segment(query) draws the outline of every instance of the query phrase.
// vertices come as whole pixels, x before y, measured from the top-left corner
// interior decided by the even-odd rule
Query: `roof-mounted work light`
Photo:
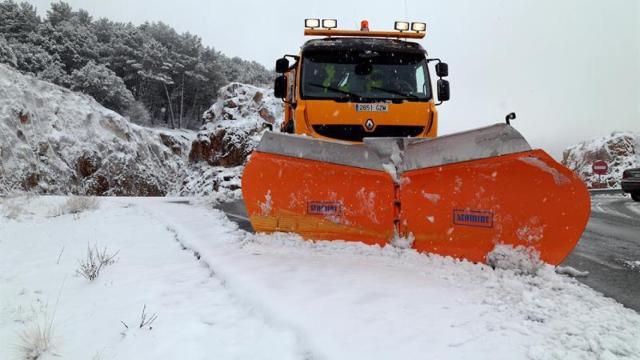
[[[305,19],[305,28],[315,29],[320,27],[320,19]]]
[[[409,30],[410,26],[409,22],[401,21],[395,21],[394,25],[394,29],[401,32]]]
[[[412,31],[421,32],[425,32],[426,30],[426,23],[420,22],[412,22],[411,25],[411,29]]]
[[[326,29],[333,29],[337,27],[337,20],[335,19],[323,19],[322,22],[322,27]]]

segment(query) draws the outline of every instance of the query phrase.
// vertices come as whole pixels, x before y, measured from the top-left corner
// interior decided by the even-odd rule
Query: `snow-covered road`
[[[0,217],[0,359],[15,357],[20,331],[33,321],[20,310],[49,301],[49,310],[61,293],[54,320],[59,338],[57,351],[63,358],[86,359],[98,353],[101,359],[158,358],[285,359],[405,359],[422,358],[445,359],[640,359],[640,315],[568,277],[555,274],[552,267],[544,267],[534,276],[517,274],[512,270],[494,270],[485,266],[388,247],[382,248],[338,242],[305,242],[292,235],[255,236],[237,228],[222,212],[176,199],[100,199],[100,209],[77,215],[45,216],[63,200],[55,197],[30,199],[24,214],[15,220]],[[78,259],[82,257],[89,242],[120,250],[119,259],[93,283],[74,275]],[[134,323],[143,303],[160,317],[151,330],[133,329],[122,335],[120,320]]]
[[[606,195],[592,196],[592,214],[586,230],[577,246],[570,256],[565,260],[564,264],[589,272],[589,276],[579,279],[584,283],[613,298],[631,308],[640,311],[640,203],[632,201],[629,197]]]

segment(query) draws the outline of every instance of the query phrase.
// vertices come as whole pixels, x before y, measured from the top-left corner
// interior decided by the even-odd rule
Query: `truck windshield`
[[[303,54],[302,75],[302,85],[301,90],[303,99],[328,99],[365,102],[387,100],[427,101],[431,99],[431,92],[426,59],[422,54],[378,52],[370,50],[358,51],[326,51],[307,53]]]

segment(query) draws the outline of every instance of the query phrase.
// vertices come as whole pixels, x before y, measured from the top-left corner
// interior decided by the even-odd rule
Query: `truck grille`
[[[361,142],[366,137],[416,137],[424,131],[424,126],[407,126],[385,125],[378,125],[373,132],[366,132],[361,125],[313,125],[314,131],[323,136],[339,140]]]

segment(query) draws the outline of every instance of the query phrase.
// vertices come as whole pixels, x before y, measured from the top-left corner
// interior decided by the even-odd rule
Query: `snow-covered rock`
[[[89,96],[66,89],[21,73],[6,65],[0,65],[0,192],[20,190],[51,194],[132,195],[138,196],[163,195],[175,187],[180,168],[184,167],[186,154],[193,136],[192,132],[149,129],[132,124],[119,114],[105,108]]]
[[[193,142],[189,158],[192,163],[204,161],[213,166],[220,166],[229,167],[242,165],[259,140],[263,131],[269,127],[278,128],[282,117],[283,108],[280,100],[275,98],[271,90],[238,83],[232,83],[220,89],[220,95],[216,102],[203,115],[206,122]]]
[[[282,102],[273,96],[273,90],[237,83],[232,83],[220,89],[220,95],[216,102],[203,115],[206,122],[198,133],[196,138],[192,143],[189,158],[190,165],[182,185],[178,193],[182,195],[223,193],[232,194],[234,198],[239,195],[239,187],[241,170],[248,156],[259,142],[262,135],[267,128],[272,127],[276,132],[279,128],[283,111]]]
[[[590,139],[568,148],[563,153],[563,164],[577,173],[587,184],[591,188],[610,188],[619,187],[623,171],[632,167],[640,167],[640,133],[628,132],[615,132],[610,135]],[[606,161],[609,165],[609,173],[601,176],[592,173],[592,163],[599,160]]]
[[[224,120],[235,120],[247,127],[253,127],[266,123],[274,124],[281,121],[282,117],[282,101],[274,97],[272,90],[235,82],[220,88],[218,99],[203,115],[205,121],[214,123]]]

